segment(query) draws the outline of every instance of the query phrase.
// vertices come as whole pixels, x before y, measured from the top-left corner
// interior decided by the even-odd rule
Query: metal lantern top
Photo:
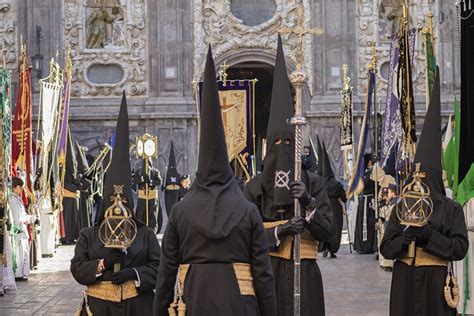
[[[404,187],[397,205],[397,215],[401,224],[410,226],[421,227],[425,225],[429,220],[432,214],[433,208],[433,203],[430,197],[430,190],[427,184],[425,184],[422,180],[426,175],[420,171],[420,163],[417,163],[415,173],[414,171],[412,181]]]
[[[111,197],[113,204],[106,210],[104,219],[99,228],[99,238],[106,248],[126,249],[132,244],[137,234],[137,226],[135,222],[132,218],[132,211],[124,204],[124,200],[122,196],[123,186],[114,186],[115,190],[114,196]]]
[[[146,133],[141,136],[136,138],[136,152],[137,158],[141,158],[146,159],[154,157],[155,159],[158,155],[158,140],[157,136],[154,136],[148,133]]]

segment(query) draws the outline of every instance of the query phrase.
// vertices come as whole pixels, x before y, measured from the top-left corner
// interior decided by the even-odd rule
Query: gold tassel
[[[183,301],[181,298],[178,304],[178,316],[185,316],[186,314],[186,305]]]
[[[459,289],[457,281],[457,277],[451,277],[449,271],[448,274],[446,278],[446,283],[444,289],[444,296],[447,303],[449,307],[453,309],[457,308],[457,307],[459,303]],[[453,286],[452,289],[450,285],[452,279]]]
[[[175,299],[170,305],[169,309],[168,307],[168,312],[169,316],[177,316],[176,309],[177,305],[177,301]]]
[[[93,316],[93,314],[88,304],[87,306],[86,304],[86,308],[87,316]]]

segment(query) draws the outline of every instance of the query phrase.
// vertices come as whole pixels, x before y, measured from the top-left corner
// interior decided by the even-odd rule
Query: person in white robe
[[[30,270],[30,264],[28,224],[34,223],[36,219],[36,216],[27,214],[21,197],[22,195],[24,183],[20,178],[13,177],[12,184],[13,193],[9,200],[12,216],[13,249],[13,257],[14,259],[13,268],[15,275],[15,279],[20,280],[27,280]]]

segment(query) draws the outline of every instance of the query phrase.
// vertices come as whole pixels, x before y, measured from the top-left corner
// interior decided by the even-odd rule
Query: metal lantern
[[[106,248],[112,248],[125,250],[127,248],[132,244],[136,237],[137,233],[137,226],[135,222],[132,218],[132,211],[124,204],[123,193],[123,186],[116,185],[114,188],[114,196],[110,197],[113,203],[105,212],[104,219],[99,228],[99,238]],[[114,271],[120,271],[120,263],[116,266],[114,266]]]
[[[158,140],[157,136],[154,136],[148,133],[146,133],[141,136],[136,138],[136,150],[137,158],[141,158],[145,159],[154,157],[155,158],[157,157],[158,153]]]
[[[420,163],[417,163],[415,172],[413,174],[413,180],[404,187],[401,193],[396,209],[396,213],[401,225],[417,227],[421,227],[428,223],[433,211],[433,203],[430,197],[430,190],[427,184],[425,184],[422,180],[426,175],[420,171]],[[413,258],[415,254],[415,243],[411,242],[409,246],[408,255],[409,258]]]
[[[402,225],[421,227],[425,225],[429,220],[431,216],[433,208],[433,203],[430,197],[430,188],[422,180],[426,175],[420,171],[420,163],[416,164],[416,169],[413,175],[413,180],[403,188],[398,204],[397,211],[397,215]]]

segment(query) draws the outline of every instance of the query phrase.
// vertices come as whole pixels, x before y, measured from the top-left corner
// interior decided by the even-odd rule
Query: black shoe
[[[328,251],[326,248],[323,252],[323,256],[325,259],[328,255]]]
[[[336,254],[335,254],[331,252],[329,258],[332,259],[337,258]]]

